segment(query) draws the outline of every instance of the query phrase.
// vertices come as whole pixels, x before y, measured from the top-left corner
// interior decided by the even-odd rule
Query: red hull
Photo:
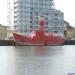
[[[43,36],[43,37],[40,36],[38,37],[38,36],[36,36],[32,38],[31,37],[24,36],[16,33],[13,33],[14,39],[15,42],[20,45],[63,45],[64,44],[64,39],[59,37],[54,37],[54,36]],[[41,38],[40,37],[41,37]]]

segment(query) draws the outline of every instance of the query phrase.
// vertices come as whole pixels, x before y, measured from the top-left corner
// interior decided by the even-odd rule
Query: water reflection
[[[16,61],[16,72],[15,70],[16,73],[14,74],[19,75],[56,75],[54,74],[59,75],[57,74],[63,75],[64,71],[63,73],[63,67],[62,63],[63,65],[63,60],[62,56],[63,52],[59,50],[63,48],[62,47],[58,47],[58,45],[56,50],[56,47],[42,46],[36,46],[30,47],[32,46],[28,47],[28,50],[27,47],[23,47],[21,48],[17,47],[15,48],[16,50],[16,59],[15,57]]]
[[[11,47],[6,46],[4,47],[0,47],[0,75],[67,75],[69,73],[75,72],[75,46],[18,46],[14,47],[10,46]]]
[[[31,48],[31,51],[32,55],[39,56],[62,56],[63,52],[63,47],[61,46],[35,46]]]
[[[43,46],[34,46],[36,47],[32,47],[31,51],[33,55],[41,56],[45,54],[46,50],[47,49]]]

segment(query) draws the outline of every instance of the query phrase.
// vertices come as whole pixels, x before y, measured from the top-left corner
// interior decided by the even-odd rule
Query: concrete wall
[[[4,26],[0,24],[0,40],[5,40],[7,33],[6,26]]]

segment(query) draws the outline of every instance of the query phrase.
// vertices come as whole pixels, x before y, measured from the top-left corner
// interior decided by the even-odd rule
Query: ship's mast
[[[44,33],[44,23],[45,25],[44,17],[42,15],[39,19],[38,23],[39,27],[39,31],[43,31]]]

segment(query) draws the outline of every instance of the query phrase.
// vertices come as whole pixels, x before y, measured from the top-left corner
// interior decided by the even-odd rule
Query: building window
[[[44,27],[48,29],[48,26],[46,26]]]
[[[55,18],[53,19],[57,20],[59,19]]]
[[[44,13],[47,15],[48,15],[48,13]]]
[[[47,20],[48,20],[48,17],[44,18]]]
[[[32,23],[32,21],[29,22]]]
[[[58,29],[58,27],[55,27],[55,29]]]
[[[23,30],[20,30],[20,32],[23,32]]]
[[[48,30],[45,31],[48,33]]]
[[[57,14],[56,12],[55,16],[59,15]]]
[[[38,24],[38,22],[35,23]]]
[[[38,12],[34,13],[37,15],[38,15]]]
[[[38,17],[35,18],[38,19]]]
[[[30,19],[33,19],[31,16]]]
[[[14,25],[15,30],[16,29],[16,25]]]
[[[32,26],[29,27],[32,28]]]
[[[30,8],[30,10],[33,10],[33,8]]]
[[[55,22],[55,24],[58,24],[58,22]]]
[[[24,32],[27,32],[27,30],[24,30]]]
[[[29,13],[32,14],[32,12]]]
[[[32,30],[29,31],[32,32]]]
[[[56,33],[58,33],[58,31],[53,31]]]
[[[48,22],[46,22],[46,25],[48,25]]]

